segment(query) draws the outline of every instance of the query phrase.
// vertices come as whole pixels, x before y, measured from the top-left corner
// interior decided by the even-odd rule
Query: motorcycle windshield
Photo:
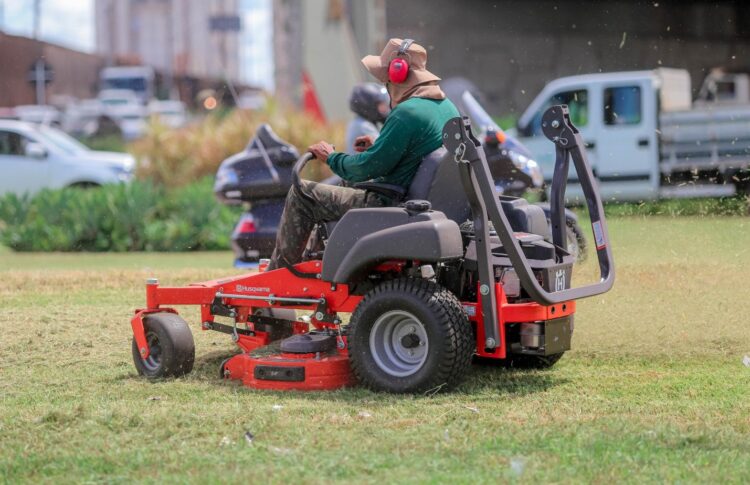
[[[484,136],[488,131],[494,131],[497,133],[503,133],[505,137],[505,141],[501,146],[506,149],[514,151],[531,159],[531,154],[529,150],[515,138],[508,135],[499,126],[469,91],[465,91],[462,95],[462,101],[467,114],[471,118],[473,126],[476,126],[479,132],[474,134],[481,140]]]
[[[473,124],[482,134],[490,130],[498,132],[503,132],[500,128],[469,91],[465,91],[462,95],[462,100],[465,109]]]

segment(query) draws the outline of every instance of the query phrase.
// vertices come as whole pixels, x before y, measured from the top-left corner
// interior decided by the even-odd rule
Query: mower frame
[[[587,201],[595,239],[601,278],[596,284],[552,292],[544,289],[537,280],[501,207],[481,145],[472,134],[468,118],[454,118],[446,124],[443,133],[443,143],[459,165],[462,183],[472,209],[478,263],[477,301],[460,302],[469,320],[476,326],[476,356],[503,359],[510,353],[505,328],[512,323],[547,322],[572,316],[576,309],[576,300],[604,293],[610,289],[614,280],[614,267],[601,200],[596,190],[592,172],[582,148],[584,144],[577,130],[570,121],[567,106],[554,106],[545,113],[542,123],[544,134],[557,145],[557,153],[552,190],[551,211],[556,259],[559,263],[566,257],[564,229],[565,225],[564,196],[571,156]],[[293,334],[307,333],[309,329],[308,322],[286,320],[256,314],[262,309],[290,309],[311,311],[310,324],[317,330],[336,334],[338,355],[346,357],[347,353],[347,336],[338,313],[352,313],[365,296],[352,293],[353,286],[322,280],[322,260],[310,260],[287,267],[197,283],[182,287],[160,286],[156,278],[146,281],[146,307],[136,310],[131,323],[140,358],[147,359],[150,353],[144,329],[144,318],[159,312],[177,313],[174,305],[196,305],[200,307],[201,329],[230,333],[237,345],[246,353],[271,343],[272,333],[255,328],[259,324],[290,323]],[[531,301],[509,303],[503,284],[495,282],[488,221],[492,222],[504,249]],[[408,261],[382,261],[371,269],[371,273],[400,275]],[[299,172],[310,156],[300,157],[294,172],[295,180],[299,180]],[[232,325],[217,323],[216,316],[230,317]]]

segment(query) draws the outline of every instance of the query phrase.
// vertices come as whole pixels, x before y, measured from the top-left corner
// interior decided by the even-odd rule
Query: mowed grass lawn
[[[355,389],[326,393],[280,393],[255,391],[218,379],[219,361],[235,352],[227,335],[197,331],[198,311],[186,307],[182,315],[193,324],[197,348],[196,370],[187,378],[151,383],[137,377],[131,361],[129,318],[134,308],[144,304],[144,279],[156,275],[165,284],[180,284],[234,273],[229,253],[91,255],[87,254],[0,254],[0,482],[194,482],[304,483],[535,482],[750,482],[750,369],[741,362],[750,350],[750,219],[746,218],[619,218],[609,221],[618,275],[613,292],[579,303],[572,351],[549,371],[511,371],[489,366],[475,366],[466,382],[456,392],[429,396],[394,396]],[[592,273],[592,257],[577,274]],[[247,431],[255,437],[250,445],[244,436]]]

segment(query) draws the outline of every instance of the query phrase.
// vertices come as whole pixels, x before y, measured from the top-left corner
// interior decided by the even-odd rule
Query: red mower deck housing
[[[242,353],[227,360],[221,369],[224,378],[240,380],[246,386],[261,389],[290,390],[330,390],[354,384],[354,380],[349,368],[346,338],[340,338],[339,349],[322,355],[306,354],[275,353],[268,355],[254,356],[252,352],[271,344],[269,332],[255,329],[252,316],[260,309],[268,308],[306,310],[313,313],[309,324],[301,321],[294,324],[294,333],[302,334],[312,330],[337,329],[338,313],[352,313],[363,297],[349,294],[347,285],[332,285],[323,281],[297,277],[286,268],[197,283],[184,287],[161,287],[156,280],[148,280],[146,288],[146,308],[137,310],[131,321],[135,341],[144,360],[150,356],[142,321],[145,315],[164,312],[177,313],[173,305],[199,305],[203,330],[216,330],[231,333]],[[576,305],[575,300],[547,306],[532,302],[513,304],[507,302],[502,285],[497,283],[495,287],[497,298],[498,331],[501,337],[499,346],[492,350],[485,348],[484,324],[481,311],[476,311],[481,302],[461,302],[476,333],[476,355],[487,358],[504,359],[509,355],[505,337],[507,324],[549,321],[574,316]],[[212,311],[218,294],[223,305],[236,308],[235,320],[238,326],[236,335],[233,326],[218,324]],[[310,261],[295,265],[295,270],[304,273],[319,272],[322,261]],[[299,380],[299,373],[286,375],[277,368],[289,369],[292,373],[304,367],[303,379]],[[383,264],[382,268],[399,268],[398,264]],[[267,371],[266,375],[257,373],[259,369]]]

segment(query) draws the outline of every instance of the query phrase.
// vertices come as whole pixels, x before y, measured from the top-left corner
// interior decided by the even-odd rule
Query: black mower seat
[[[412,200],[421,199],[430,201],[433,210],[441,211],[450,219],[459,224],[471,219],[471,211],[469,203],[460,180],[458,165],[443,147],[425,157],[414,178],[407,194],[406,200]],[[500,196],[501,207],[508,218],[513,231],[540,235],[547,239],[551,239],[550,231],[543,208],[528,203],[525,199],[506,196]]]
[[[446,218],[460,225],[471,219],[471,209],[462,185],[458,165],[444,147],[442,147],[425,156],[402,200],[426,200],[430,202],[432,210],[442,212]],[[540,235],[551,240],[550,232],[544,212],[540,207],[530,204],[524,199],[500,196],[501,205],[514,231]],[[382,193],[387,196],[393,196],[393,192],[397,187],[387,184],[364,183],[355,185],[355,187]],[[325,222],[325,234],[332,235],[339,221]]]

